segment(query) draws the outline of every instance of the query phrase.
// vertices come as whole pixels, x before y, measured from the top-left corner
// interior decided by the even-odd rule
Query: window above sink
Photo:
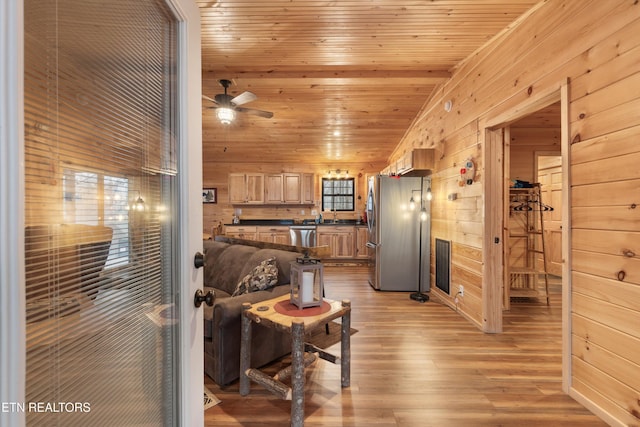
[[[322,178],[322,211],[355,211],[355,178]]]

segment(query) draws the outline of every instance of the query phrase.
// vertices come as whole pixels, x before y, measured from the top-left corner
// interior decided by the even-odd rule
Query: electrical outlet
[[[459,287],[458,292],[461,297],[464,297],[464,287],[463,285],[459,285]]]

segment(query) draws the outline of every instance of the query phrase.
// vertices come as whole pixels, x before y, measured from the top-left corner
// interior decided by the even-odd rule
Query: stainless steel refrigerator
[[[429,264],[430,260],[430,202],[427,198],[427,192],[430,188],[430,177],[393,177],[378,175],[369,178],[366,210],[369,233],[368,249],[369,283],[373,288],[383,291],[402,291],[425,292],[430,290]],[[410,202],[413,198],[415,207],[411,210]]]

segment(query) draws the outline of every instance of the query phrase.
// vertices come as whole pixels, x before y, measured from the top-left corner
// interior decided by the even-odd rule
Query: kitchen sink
[[[357,220],[353,219],[339,219],[335,220],[331,219],[326,219],[319,225],[353,225],[357,224]]]

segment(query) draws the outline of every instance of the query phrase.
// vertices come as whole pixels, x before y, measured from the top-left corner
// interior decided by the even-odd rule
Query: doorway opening
[[[571,261],[570,246],[570,216],[567,208],[570,204],[569,165],[569,152],[568,81],[554,87],[550,87],[511,109],[487,120],[485,127],[485,145],[484,158],[487,174],[485,186],[485,230],[483,259],[485,266],[483,281],[488,284],[483,299],[486,323],[485,332],[502,332],[504,313],[511,305],[509,268],[511,255],[508,248],[509,234],[510,189],[517,177],[524,181],[542,182],[539,193],[545,206],[554,207],[555,214],[549,215],[540,223],[547,226],[547,231],[541,231],[538,242],[546,232],[546,240],[553,246],[544,253],[550,260],[547,267],[552,278],[549,289],[556,293],[557,303],[555,310],[559,318],[558,333],[562,343],[562,390],[567,393],[571,375],[570,320],[570,295],[571,278],[569,274]],[[548,310],[546,299],[535,304],[541,309]],[[552,130],[544,129],[550,121]],[[540,262],[540,253],[533,262]]]
[[[554,305],[561,303],[562,265],[562,186],[561,123],[560,100],[510,124],[504,133],[509,137],[504,149],[505,163],[505,176],[508,188],[504,191],[505,215],[504,257],[505,265],[503,300],[505,310],[511,309],[512,304],[541,303],[550,306],[552,297]]]

